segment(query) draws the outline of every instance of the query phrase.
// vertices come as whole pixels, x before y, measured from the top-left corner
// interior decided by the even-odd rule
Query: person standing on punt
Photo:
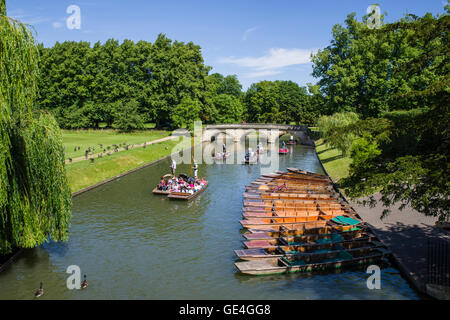
[[[176,167],[176,163],[175,160],[172,159],[171,166],[171,171],[173,176],[175,176]]]
[[[194,160],[193,170],[194,174],[195,182],[197,179],[198,169],[198,165],[196,161]]]

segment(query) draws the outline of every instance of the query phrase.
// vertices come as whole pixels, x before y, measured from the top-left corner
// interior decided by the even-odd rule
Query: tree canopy
[[[6,16],[5,0],[0,0],[0,170],[0,254],[10,253],[14,248],[33,247],[42,243],[50,237],[55,241],[67,239],[71,213],[71,196],[65,172],[63,146],[59,127],[52,115],[42,112],[33,112],[32,107],[37,96],[38,78],[38,65],[39,53],[31,31],[23,24]]]
[[[387,207],[399,202],[402,208],[408,205],[420,212],[444,220],[449,218],[450,199],[449,162],[450,150],[449,83],[450,6],[447,5],[444,14],[435,17],[429,13],[421,17],[409,15],[396,22],[382,25],[379,29],[369,29],[364,22],[357,22],[353,14],[348,16],[345,27],[338,25],[333,28],[333,39],[330,45],[313,57],[314,75],[319,78],[317,96],[324,101],[324,109],[329,114],[346,111],[358,113],[360,120],[335,126],[332,133],[336,138],[351,134],[355,137],[351,149],[350,176],[342,181],[341,185],[349,196],[355,199],[369,195],[370,204],[375,204],[374,193],[381,192],[381,202]]]

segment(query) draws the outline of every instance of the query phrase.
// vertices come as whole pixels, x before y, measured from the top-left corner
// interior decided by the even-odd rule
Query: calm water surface
[[[12,267],[0,274],[0,299],[31,299],[42,280],[45,293],[41,299],[419,299],[415,293],[395,268],[388,265],[382,269],[381,290],[370,290],[365,286],[368,275],[363,268],[309,275],[299,274],[254,277],[238,274],[233,264],[236,260],[233,250],[242,248],[242,231],[239,221],[242,217],[243,194],[245,186],[260,176],[261,172],[259,165],[223,164],[199,165],[199,176],[205,176],[209,183],[208,189],[198,197],[189,202],[174,201],[151,193],[161,175],[168,172],[170,161],[165,160],[74,198],[72,223],[69,242],[63,243],[48,243],[38,248],[27,250]],[[323,173],[313,148],[295,146],[290,154],[280,157],[280,169],[295,167],[314,172]],[[68,290],[66,286],[68,265],[78,265],[87,276],[89,287],[85,290]],[[189,172],[189,165],[178,165],[176,173]]]

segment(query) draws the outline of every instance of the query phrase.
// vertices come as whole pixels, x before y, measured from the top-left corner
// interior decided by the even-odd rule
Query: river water
[[[198,197],[188,202],[175,201],[151,194],[161,175],[169,171],[170,160],[167,159],[76,197],[73,201],[73,215],[69,241],[62,243],[49,242],[37,248],[26,250],[12,266],[0,275],[0,299],[31,299],[42,281],[45,294],[39,299],[312,299],[419,299],[416,294],[402,277],[398,270],[387,264],[381,269],[381,290],[368,290],[367,284],[368,275],[364,267],[316,274],[294,274],[257,277],[238,274],[233,264],[236,260],[233,250],[242,248],[242,231],[239,221],[242,217],[243,194],[245,186],[261,175],[260,165],[250,165],[217,163],[199,165],[199,176],[204,176],[209,182],[208,188]],[[280,169],[295,167],[314,172],[323,173],[313,148],[294,146],[289,154],[280,157]],[[89,285],[86,290],[68,290],[66,284],[69,274],[65,272],[70,265],[79,265],[82,274],[86,274]],[[189,173],[191,166],[182,164],[177,166],[177,173]]]

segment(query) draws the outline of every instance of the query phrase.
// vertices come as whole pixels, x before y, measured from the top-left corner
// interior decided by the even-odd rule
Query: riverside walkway
[[[170,136],[155,140],[138,144],[131,145],[127,148],[135,148],[142,147],[157,143],[163,142],[165,141],[174,139],[179,137],[179,135],[172,135],[174,136]],[[65,160],[66,165],[67,164],[82,161],[89,160],[89,159],[101,156],[108,154],[104,152],[98,152],[100,153],[90,154],[86,157],[87,156],[81,156],[76,158],[72,158],[71,161],[68,159]],[[117,149],[117,152],[125,151],[126,150],[130,150],[124,147],[122,147]],[[113,151],[107,151],[111,154],[115,152]]]
[[[361,206],[356,203],[352,202],[351,205],[367,223],[371,225],[374,231],[383,243],[389,247],[399,267],[408,278],[415,288],[421,292],[434,296],[427,288],[427,277],[428,267],[427,260],[429,239],[450,239],[450,232],[443,230],[435,225],[437,218],[433,217],[428,217],[414,210],[409,206],[400,211],[398,206],[391,208],[391,212],[387,217],[382,220],[380,218],[384,209],[379,201],[375,208]],[[380,198],[380,194],[376,194],[376,200]]]

